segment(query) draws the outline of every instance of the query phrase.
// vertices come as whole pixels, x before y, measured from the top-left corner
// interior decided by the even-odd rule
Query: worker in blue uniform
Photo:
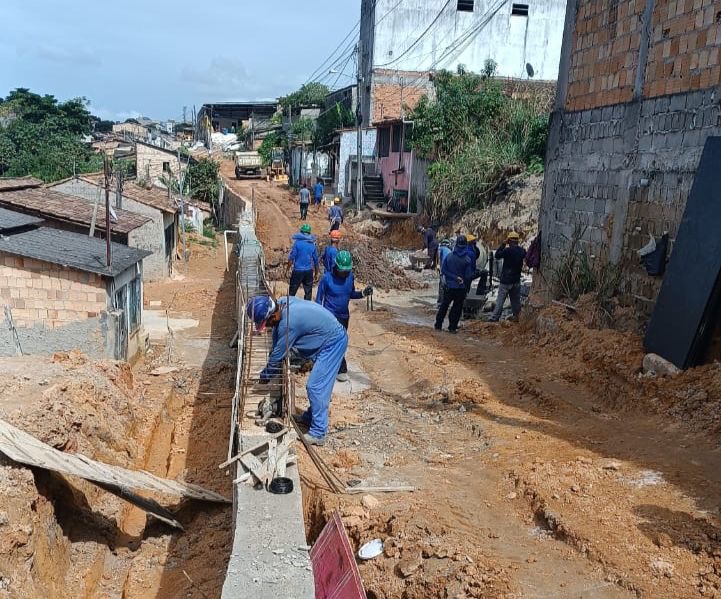
[[[300,286],[304,287],[304,300],[312,300],[312,291],[314,280],[317,280],[319,272],[319,257],[315,243],[316,237],[311,234],[311,225],[304,224],[300,227],[300,232],[292,236],[293,243],[288,260],[288,268],[291,273],[289,284],[289,296],[295,296]]]
[[[314,363],[306,385],[309,404],[309,409],[301,416],[300,421],[308,426],[309,430],[305,437],[307,443],[323,446],[328,429],[329,409],[335,378],[346,350],[348,339],[346,331],[330,312],[314,302],[308,302],[292,297],[286,297],[275,300],[268,296],[257,296],[247,303],[247,314],[253,321],[258,332],[263,332],[267,326],[272,328],[272,345],[267,364],[259,375],[260,383],[266,383],[282,372],[282,364],[288,353],[292,350],[302,357]]]
[[[339,230],[330,231],[330,244],[326,246],[321,256],[324,268],[324,273],[331,272],[335,265],[335,259],[339,250],[339,244],[342,236]]]
[[[440,331],[450,306],[448,331],[456,334],[462,313],[464,303],[467,293],[466,283],[475,271],[475,265],[468,253],[467,248],[468,243],[465,235],[460,235],[457,239],[453,252],[445,258],[441,267],[441,272],[444,279],[445,287],[443,300],[438,310],[435,323],[435,329]]]
[[[360,299],[373,293],[372,287],[367,287],[361,292],[356,290],[353,272],[352,256],[348,251],[342,250],[337,253],[334,267],[331,271],[327,271],[321,279],[316,294],[316,302],[331,312],[342,326],[347,330],[349,325],[349,304],[351,299]],[[343,357],[336,379],[343,382],[348,380],[346,359]]]
[[[342,208],[340,204],[341,202],[340,198],[336,197],[334,201],[334,205],[329,208],[328,213],[328,217],[330,225],[330,231],[338,230],[342,224],[344,219],[343,212]]]

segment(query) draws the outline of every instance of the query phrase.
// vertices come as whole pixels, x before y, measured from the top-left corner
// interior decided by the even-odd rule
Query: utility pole
[[[106,254],[106,267],[110,268],[112,261],[111,232],[110,209],[110,183],[112,172],[112,158],[105,154],[104,159],[104,172],[105,194],[105,218]]]
[[[183,260],[187,263],[188,259],[188,255],[186,241],[185,210],[185,205],[183,195],[184,188],[187,172],[187,168],[184,172],[182,168],[181,156],[180,149],[178,149],[177,158],[178,162],[179,182],[179,196],[181,216],[180,220],[183,251]]]
[[[357,174],[356,201],[357,213],[361,211],[363,203],[363,189],[362,154],[362,130],[363,118],[361,104],[361,92],[363,83],[362,62],[362,41],[359,40],[357,48],[357,105],[356,110],[357,132]]]

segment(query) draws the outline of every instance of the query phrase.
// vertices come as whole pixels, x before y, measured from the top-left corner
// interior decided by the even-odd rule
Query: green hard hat
[[[353,264],[351,254],[347,250],[342,250],[337,253],[335,260],[335,264],[336,268],[340,271],[351,271],[353,268]]]
[[[312,229],[310,224],[303,224],[300,229],[301,232],[306,234],[310,234]]]

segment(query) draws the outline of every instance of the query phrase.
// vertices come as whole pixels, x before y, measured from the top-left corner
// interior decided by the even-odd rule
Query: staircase
[[[385,205],[386,201],[384,196],[382,175],[375,176],[365,175],[363,179],[363,196],[366,204],[378,204]]]

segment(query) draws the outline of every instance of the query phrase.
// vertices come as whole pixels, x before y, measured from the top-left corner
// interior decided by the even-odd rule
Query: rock
[[[402,577],[406,578],[410,576],[419,569],[422,565],[422,559],[418,557],[402,559],[398,564],[397,568]]]
[[[575,493],[579,493],[581,490],[580,486],[576,484],[575,484],[571,486],[571,491],[573,491]]]
[[[385,556],[390,558],[394,558],[400,556],[400,551],[395,541],[396,540],[392,538],[388,538],[384,543],[383,550]]]
[[[665,560],[658,558],[653,558],[650,563],[651,569],[658,574],[668,577],[672,577],[674,572],[674,566],[669,562]]]
[[[661,376],[675,376],[680,374],[681,370],[669,361],[656,354],[651,353],[644,355],[642,366],[644,374],[652,373]]]
[[[507,500],[513,500],[517,498],[517,493],[514,492],[510,492],[506,497]]]
[[[149,374],[153,376],[159,376],[176,372],[180,370],[178,367],[165,366],[161,366],[151,371]]]
[[[659,532],[655,537],[653,541],[655,545],[661,548],[669,548],[674,545],[673,541],[667,533],[663,532]]]
[[[613,461],[606,463],[603,467],[603,469],[608,470],[618,471],[620,469],[620,465],[618,462]]]
[[[375,509],[381,503],[374,496],[370,495],[364,495],[361,500],[361,503],[363,507],[369,510]]]

